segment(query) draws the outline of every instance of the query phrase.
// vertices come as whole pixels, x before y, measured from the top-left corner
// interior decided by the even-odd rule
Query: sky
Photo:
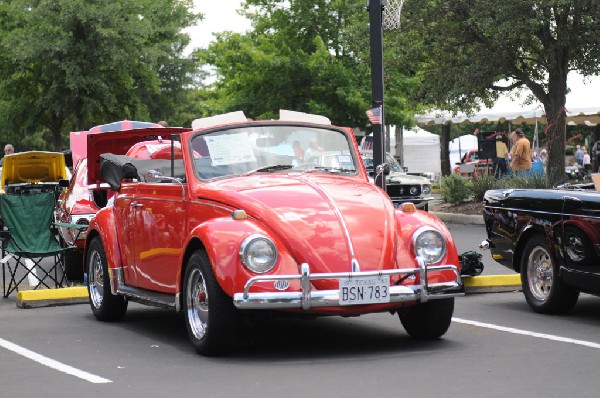
[[[231,31],[242,33],[250,29],[250,24],[247,19],[237,14],[236,10],[240,7],[241,0],[194,0],[195,11],[204,14],[205,18],[198,25],[187,30],[191,37],[190,52],[191,48],[206,47],[213,39],[212,32]],[[568,81],[568,85],[572,92],[567,95],[567,110],[578,108],[600,107],[600,77],[596,77],[590,80],[571,72]],[[503,112],[525,110],[534,110],[540,104],[523,105],[521,100],[514,101],[504,95],[491,110],[481,110],[488,112]]]

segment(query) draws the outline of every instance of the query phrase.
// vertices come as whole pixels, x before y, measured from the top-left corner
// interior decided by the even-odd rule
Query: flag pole
[[[371,75],[372,101],[371,110],[380,109],[380,124],[371,123],[373,132],[373,152],[374,170],[376,171],[378,165],[382,165],[385,161],[385,141],[384,96],[383,44],[383,27],[382,23],[383,13],[382,0],[369,0],[368,4],[370,28]],[[385,191],[386,189],[385,173],[379,173],[375,172],[375,184],[380,187]]]

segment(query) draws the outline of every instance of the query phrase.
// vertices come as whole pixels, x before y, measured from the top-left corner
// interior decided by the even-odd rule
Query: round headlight
[[[422,188],[422,193],[425,194],[430,194],[431,192],[431,186],[429,185],[423,185]]]
[[[435,230],[426,228],[421,228],[414,233],[414,247],[416,255],[422,257],[427,264],[433,264],[438,262],[442,259],[446,252],[446,242],[441,233]]]
[[[243,264],[251,271],[255,273],[264,273],[270,271],[274,267],[277,260],[277,250],[275,244],[269,239],[260,235],[252,235],[245,238],[240,247],[240,257]]]
[[[413,185],[410,189],[410,194],[413,196],[418,195],[419,191],[418,187],[414,186]]]

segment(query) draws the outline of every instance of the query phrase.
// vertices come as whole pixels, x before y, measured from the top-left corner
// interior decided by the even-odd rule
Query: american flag
[[[375,107],[377,108],[373,108],[366,111],[366,113],[372,125],[377,125],[381,124],[381,107]]]
[[[361,145],[361,149],[366,150],[372,150],[373,148],[373,137],[371,136],[368,136],[364,137],[362,142]]]

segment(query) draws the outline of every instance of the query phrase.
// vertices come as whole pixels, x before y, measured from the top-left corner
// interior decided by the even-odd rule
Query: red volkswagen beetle
[[[446,225],[429,213],[417,210],[411,202],[396,208],[385,192],[370,183],[351,129],[334,127],[325,118],[285,111],[280,120],[250,121],[240,112],[194,121],[194,131],[162,133],[182,155],[167,159],[140,159],[107,153],[106,149],[124,136],[110,133],[92,135],[90,148],[101,154],[99,163],[90,167],[90,180],[106,182],[116,194],[113,202],[101,209],[91,221],[86,238],[86,261],[91,309],[97,319],[107,321],[124,318],[129,300],[183,311],[190,340],[199,354],[216,355],[230,349],[241,330],[242,319],[273,311],[303,316],[332,315],[353,316],[376,312],[397,314],[406,331],[415,338],[440,338],[449,328],[454,308],[454,297],[463,294],[457,251]],[[299,146],[306,151],[302,157],[292,148]],[[138,136],[143,141],[143,132],[130,132]]]

